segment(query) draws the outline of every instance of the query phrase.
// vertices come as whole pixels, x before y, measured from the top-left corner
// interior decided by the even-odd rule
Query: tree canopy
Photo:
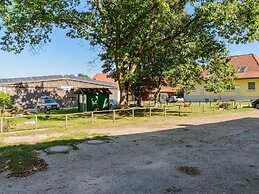
[[[140,75],[142,70],[149,71],[155,76],[164,76],[174,84],[191,85],[202,80],[210,91],[220,91],[227,82],[233,80],[234,70],[227,63],[228,52],[225,46],[230,43],[245,43],[259,40],[259,1],[249,0],[174,0],[89,0],[85,1],[75,0],[50,0],[28,1],[15,0],[5,1],[1,0],[0,5],[0,25],[2,37],[0,44],[3,50],[21,52],[26,45],[37,45],[51,40],[49,35],[56,27],[68,30],[67,35],[72,38],[80,38],[90,41],[92,45],[99,45],[102,49],[100,56],[104,63],[103,67],[105,72],[111,73],[118,82],[121,92],[121,104],[126,103],[126,95],[128,86],[136,80],[136,75]],[[212,76],[204,77],[200,76],[202,71],[207,68]]]

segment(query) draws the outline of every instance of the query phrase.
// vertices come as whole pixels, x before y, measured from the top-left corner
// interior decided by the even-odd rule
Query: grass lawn
[[[59,111],[51,114],[49,118],[47,118],[42,114],[38,114],[37,120],[38,122],[36,131],[36,125],[23,125],[23,123],[35,121],[35,114],[25,118],[15,118],[16,127],[10,130],[12,132],[8,133],[0,134],[0,172],[9,170],[11,176],[19,176],[17,177],[27,176],[35,172],[44,170],[48,167],[45,161],[38,157],[38,150],[43,150],[51,146],[60,145],[69,145],[76,149],[76,144],[83,142],[90,138],[101,139],[108,140],[105,134],[88,134],[87,129],[122,126],[129,125],[136,125],[148,122],[154,122],[164,120],[170,120],[179,118],[179,108],[178,104],[173,104],[174,106],[163,108],[151,108],[151,118],[149,108],[138,110],[135,109],[133,115],[133,110],[121,110],[115,114],[115,122],[113,122],[114,114],[113,112],[101,113],[95,113],[93,119],[92,118],[90,113],[86,113],[79,115],[68,115],[68,122],[66,128],[66,114],[71,114],[74,110]],[[249,108],[222,110],[215,109],[215,105],[207,103],[201,104],[196,103],[191,107],[180,106],[180,117],[193,117],[211,115],[226,114],[236,112],[254,110]],[[41,134],[63,134],[58,137],[51,137],[38,142],[36,144],[20,143],[7,143],[2,140],[5,138],[11,136],[19,136],[38,135]]]

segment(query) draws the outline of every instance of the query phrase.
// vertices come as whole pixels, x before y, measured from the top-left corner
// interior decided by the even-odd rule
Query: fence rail
[[[221,103],[213,102],[188,102],[174,103],[168,104],[166,103],[162,104],[158,107],[145,106],[143,107],[136,107],[125,109],[119,109],[99,111],[89,112],[76,113],[60,114],[50,114],[22,115],[11,117],[0,117],[0,133],[8,132],[12,131],[36,130],[44,128],[53,128],[58,127],[67,128],[79,125],[83,127],[86,126],[90,126],[94,124],[100,124],[110,122],[114,123],[118,120],[133,120],[137,118],[143,117],[164,116],[162,117],[177,116],[181,116],[188,115],[196,113],[214,112],[221,109],[218,105],[226,103],[229,104],[227,109],[233,109],[247,107],[251,106],[251,101],[240,101],[238,102],[219,102]],[[225,107],[223,106],[222,110],[225,110]]]

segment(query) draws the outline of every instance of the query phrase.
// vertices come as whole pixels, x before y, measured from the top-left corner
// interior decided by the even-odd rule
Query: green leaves
[[[5,92],[0,92],[0,105],[4,110],[9,104],[10,106],[11,100],[11,99],[10,95]]]
[[[226,58],[224,59],[221,58],[214,61],[211,61],[206,67],[206,71],[207,73],[204,78],[204,84],[205,82],[204,89],[205,87],[206,91],[211,92],[218,93],[223,91],[226,87],[227,86],[233,86],[234,82],[235,77],[236,79],[237,69],[230,64],[229,64],[227,59]]]
[[[227,80],[233,79],[233,72],[228,69],[226,63],[219,60],[227,56],[226,43],[245,43],[259,40],[259,1],[251,0],[178,0],[91,0],[84,1],[76,0],[41,0],[35,1],[11,0],[0,2],[0,28],[2,36],[0,44],[3,50],[9,51],[20,52],[28,45],[33,47],[50,41],[50,35],[55,27],[68,30],[67,35],[72,38],[78,38],[88,40],[91,44],[102,48],[100,56],[104,63],[103,67],[105,72],[111,73],[118,81],[122,95],[124,92],[125,84],[144,83],[140,80],[135,80],[138,75],[152,75],[154,79],[170,81],[172,85],[178,84],[189,88],[196,83],[204,81],[200,75],[201,70],[205,65],[210,70],[211,74],[205,81],[207,90],[218,92],[222,89]],[[186,11],[187,4],[193,11]]]
[[[242,0],[244,1],[234,0],[231,1],[227,0],[221,1],[204,1],[201,5],[196,7],[196,12],[203,16],[203,23],[207,24],[207,28],[213,30],[215,36],[218,36],[224,39],[230,43],[244,43],[251,42],[255,40],[259,41],[259,1],[251,0]]]
[[[67,1],[63,0],[55,1],[48,0],[30,1],[13,0],[11,1],[5,1],[5,3],[2,3],[0,10],[0,16],[2,20],[2,26],[4,27],[2,30],[3,34],[1,44],[3,50],[9,51],[13,51],[17,53],[21,52],[25,47],[26,45],[35,46],[39,45],[46,42],[50,41],[49,34],[51,34],[55,25],[61,27],[67,16],[66,16],[71,10],[71,8],[79,4],[78,0],[73,1],[71,0]]]

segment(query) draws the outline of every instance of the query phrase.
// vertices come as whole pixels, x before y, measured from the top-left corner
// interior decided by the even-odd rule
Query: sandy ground
[[[34,144],[41,141],[42,140],[54,137],[59,137],[66,134],[62,133],[55,133],[53,134],[44,134],[36,135],[20,136],[11,136],[4,138],[3,142],[4,141],[6,143],[10,143],[27,142],[29,144]]]
[[[67,194],[72,193],[96,193],[100,194],[113,193],[123,194],[138,193],[168,193],[176,191],[189,194],[198,193],[232,193],[240,193],[255,194],[259,193],[259,110],[249,112],[209,117],[191,118],[185,118],[168,122],[153,123],[140,126],[128,126],[124,128],[113,128],[96,130],[93,132],[108,132],[115,137],[111,142],[98,145],[91,145],[84,143],[78,145],[80,149],[67,154],[47,155],[42,152],[42,156],[49,165],[48,170],[25,178],[7,178],[7,173],[0,174],[0,193],[6,194],[55,193]],[[200,174],[192,176],[182,173],[177,169],[182,166],[198,167]]]

